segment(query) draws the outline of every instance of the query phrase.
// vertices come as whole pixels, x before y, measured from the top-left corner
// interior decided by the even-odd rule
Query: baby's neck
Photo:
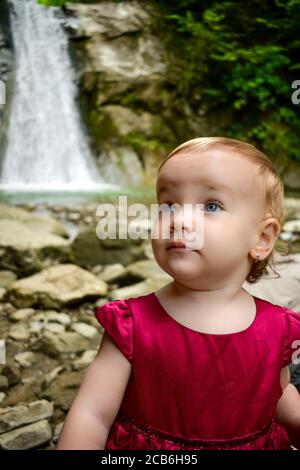
[[[175,280],[166,286],[166,293],[174,298],[184,298],[192,303],[205,306],[209,306],[217,308],[221,305],[223,309],[224,306],[232,304],[249,296],[249,294],[244,290],[240,284],[232,284],[210,290],[206,289],[192,289],[182,284]]]
[[[169,314],[180,323],[197,331],[201,331],[209,333],[229,333],[239,331],[248,327],[254,320],[256,313],[256,307],[255,302],[251,295],[240,286],[236,286],[224,289],[218,289],[210,291],[204,290],[181,289],[175,282],[172,282],[156,291],[156,295],[161,304]]]

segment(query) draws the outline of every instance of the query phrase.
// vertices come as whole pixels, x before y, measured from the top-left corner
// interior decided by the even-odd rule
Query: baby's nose
[[[184,240],[190,247],[194,249],[198,249],[202,248],[203,244],[204,234],[204,219],[203,204],[197,205],[202,207],[195,207],[198,206],[190,204],[182,208],[178,211],[174,213],[171,222],[171,231],[173,234],[173,238]]]

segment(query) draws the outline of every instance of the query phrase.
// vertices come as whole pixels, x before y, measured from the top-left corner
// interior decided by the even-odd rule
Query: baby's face
[[[258,225],[266,217],[264,200],[265,196],[263,181],[255,172],[257,165],[235,152],[220,148],[214,148],[204,152],[176,154],[163,165],[158,175],[156,190],[158,204],[176,204],[183,209],[184,204],[203,204],[202,221],[203,245],[195,251],[167,249],[173,239],[189,244],[189,231],[194,230],[196,225],[190,215],[186,218],[183,210],[171,213],[169,226],[170,236],[163,238],[159,229],[160,238],[151,238],[154,256],[160,266],[175,279],[187,283],[191,288],[221,286],[225,280],[230,283],[244,282],[252,263],[250,252],[256,240]],[[180,241],[174,234],[180,223],[182,223],[182,237]],[[157,220],[157,225],[161,230],[164,216],[160,215]]]

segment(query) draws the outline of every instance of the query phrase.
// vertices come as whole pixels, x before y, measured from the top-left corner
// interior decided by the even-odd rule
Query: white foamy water
[[[88,190],[101,190],[107,188],[117,188],[117,186],[105,183],[91,155],[86,137],[80,122],[80,117],[76,104],[76,83],[68,51],[67,37],[59,18],[55,15],[56,9],[44,7],[36,3],[36,0],[10,0],[13,40],[15,49],[16,69],[15,87],[8,130],[8,142],[1,171],[0,189],[18,191],[29,190]]]

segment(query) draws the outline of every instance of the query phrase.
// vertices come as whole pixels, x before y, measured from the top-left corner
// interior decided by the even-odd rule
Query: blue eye
[[[160,211],[163,213],[167,213],[171,212],[175,213],[177,209],[178,208],[174,205],[176,204],[167,203],[164,203],[160,204]]]
[[[164,203],[160,204],[160,211],[163,213],[174,213],[177,211],[177,207],[176,204],[173,204],[169,202]],[[210,201],[205,204],[207,206],[215,206],[220,208],[220,210],[223,210],[224,209],[220,202],[214,201]],[[216,210],[210,210],[207,212],[219,212]]]
[[[211,201],[207,203],[207,206],[217,206],[221,209],[219,210],[223,210],[223,208],[221,204],[219,202],[215,201]],[[217,212],[215,211],[208,211],[211,212]]]

